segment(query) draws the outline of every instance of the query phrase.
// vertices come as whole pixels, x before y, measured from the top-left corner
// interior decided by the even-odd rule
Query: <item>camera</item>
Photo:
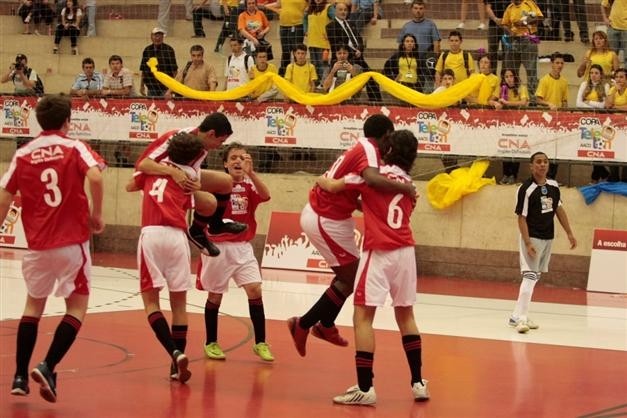
[[[14,69],[18,71],[20,71],[24,69],[24,64],[20,61],[18,61],[14,63]]]

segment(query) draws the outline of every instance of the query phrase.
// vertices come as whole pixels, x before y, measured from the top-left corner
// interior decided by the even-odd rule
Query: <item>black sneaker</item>
[[[182,383],[186,382],[191,378],[191,373],[188,368],[189,360],[185,354],[179,350],[176,350],[172,353],[172,357],[176,365],[178,371],[177,375],[177,379]]]
[[[248,227],[248,225],[244,223],[236,222],[221,222],[210,226],[209,231],[210,235],[234,234],[238,234],[245,231]]]
[[[28,378],[23,376],[18,375],[14,378],[10,394],[18,396],[25,396],[29,394]]]
[[[55,403],[57,399],[56,388],[56,373],[52,373],[45,362],[42,362],[34,368],[31,372],[31,378],[40,385],[40,394],[47,402]]]
[[[205,232],[205,228],[202,228],[196,224],[192,224],[189,228],[187,232],[187,236],[190,241],[204,254],[213,257],[219,256],[220,252],[219,248],[212,242],[207,238],[207,234]]]

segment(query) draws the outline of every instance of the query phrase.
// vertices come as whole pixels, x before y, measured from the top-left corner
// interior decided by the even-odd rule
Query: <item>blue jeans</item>
[[[323,53],[326,49],[314,47],[309,47],[310,62],[314,65],[318,79],[318,83],[322,85],[324,70],[327,64],[323,60]]]
[[[621,50],[623,51],[623,65],[619,65],[624,69],[627,64],[627,30],[618,30],[608,26],[607,32],[609,43],[610,49],[614,50],[618,55]]]

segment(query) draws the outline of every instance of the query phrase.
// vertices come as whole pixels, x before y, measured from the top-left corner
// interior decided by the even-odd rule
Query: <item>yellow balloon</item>
[[[213,101],[236,100],[248,96],[270,78],[284,96],[295,102],[305,105],[337,105],[350,98],[362,90],[365,85],[371,78],[390,94],[399,99],[414,106],[427,109],[437,109],[454,105],[479,88],[479,97],[483,98],[490,94],[490,86],[485,81],[485,75],[479,74],[473,74],[467,79],[437,94],[424,94],[402,85],[376,72],[367,72],[358,75],[327,94],[311,93],[305,93],[296,88],[292,83],[273,73],[268,73],[252,80],[246,84],[227,91],[203,91],[193,90],[169,76],[157,70],[158,63],[157,58],[153,57],[148,60],[147,64],[157,80],[174,92],[191,99]]]

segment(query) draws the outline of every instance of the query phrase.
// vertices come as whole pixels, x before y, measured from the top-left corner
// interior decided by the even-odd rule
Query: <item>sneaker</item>
[[[311,330],[312,335],[316,337],[327,341],[335,345],[344,347],[348,346],[349,342],[339,334],[337,327],[335,325],[329,328],[325,327],[322,324],[318,323],[313,326]]]
[[[423,381],[414,383],[412,387],[413,396],[416,401],[425,401],[429,399],[430,395],[427,386],[429,380],[423,379],[421,380]]]
[[[191,377],[191,373],[188,368],[189,360],[185,354],[179,350],[175,350],[172,354],[172,357],[176,365],[178,371],[177,380],[182,383],[187,382]]]
[[[486,29],[486,25],[484,23],[480,23],[477,28],[479,30],[484,30]]]
[[[462,22],[458,24],[456,28],[457,29],[464,29],[465,25],[465,24],[466,23]]]
[[[300,356],[304,357],[306,354],[306,343],[309,332],[309,329],[303,329],[299,324],[300,317],[293,317],[288,319],[287,324],[291,335],[294,341],[295,346]]]
[[[58,50],[59,51],[57,47],[54,47],[53,50],[53,54],[58,54]]]
[[[510,317],[508,321],[508,325],[515,328],[520,333],[524,333],[528,332],[530,328],[527,324],[527,320],[518,319],[511,317]]]
[[[217,342],[213,342],[206,345],[205,344],[204,351],[205,353],[208,358],[216,360],[224,360],[226,357],[223,351]]]
[[[253,346],[253,352],[258,355],[261,359],[265,361],[270,362],[274,361],[274,358],[269,348],[268,344],[264,342],[261,342],[254,345]]]
[[[361,391],[358,385],[356,385],[347,389],[347,390],[344,394],[334,397],[333,400],[334,403],[349,405],[374,405],[376,402],[376,394],[373,386],[366,392]]]
[[[202,254],[213,257],[219,256],[220,252],[219,248],[212,242],[207,238],[206,229],[194,224],[189,227],[187,234],[188,240],[194,244],[198,248]]]
[[[527,320],[525,322],[529,329],[533,329],[534,330],[539,328],[539,325],[538,325],[530,319],[528,317]]]
[[[56,402],[57,398],[56,389],[56,373],[52,373],[45,362],[40,362],[31,372],[31,378],[40,385],[40,395],[47,401],[52,403]]]
[[[29,394],[28,378],[23,376],[17,375],[14,379],[12,384],[12,388],[10,394],[18,396],[25,396]]]
[[[236,222],[221,222],[211,226],[209,230],[210,235],[233,234],[238,234],[245,231],[248,227],[248,225],[244,223]]]
[[[74,55],[78,55],[78,49],[75,47],[73,47],[71,52],[73,56]]]

